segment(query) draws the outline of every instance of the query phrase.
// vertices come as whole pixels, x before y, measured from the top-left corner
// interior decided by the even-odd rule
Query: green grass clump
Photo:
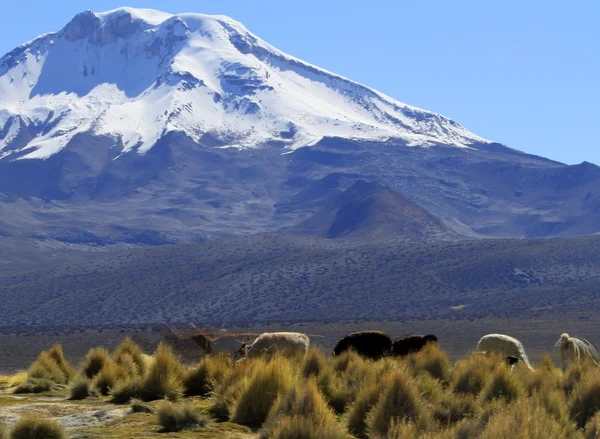
[[[241,391],[232,409],[231,421],[242,425],[260,427],[266,419],[271,408],[277,399],[280,393],[286,392],[296,384],[296,377],[293,368],[288,360],[280,356],[276,356],[269,361],[256,366],[246,385]]]
[[[10,439],[65,439],[66,437],[65,431],[61,425],[53,421],[39,418],[39,417],[31,414],[20,419],[12,430],[10,435]]]
[[[81,377],[76,379],[71,383],[70,390],[70,395],[69,400],[82,400],[86,398],[90,395],[90,384],[88,379]]]
[[[156,413],[158,423],[162,426],[162,432],[175,432],[187,429],[203,428],[209,425],[211,421],[209,417],[201,412],[199,409],[188,404],[176,404],[169,402],[164,402],[158,409]]]
[[[89,351],[84,359],[84,363],[82,367],[82,371],[88,379],[92,379],[98,374],[99,374],[106,364],[112,362],[112,359],[107,349],[101,348],[94,348]]]

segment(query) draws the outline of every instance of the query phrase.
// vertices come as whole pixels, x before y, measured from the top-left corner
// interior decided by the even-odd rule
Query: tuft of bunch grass
[[[479,395],[486,385],[489,377],[498,366],[503,361],[499,355],[472,355],[467,359],[456,363],[453,370],[453,383],[452,388],[455,393],[474,395]]]
[[[383,384],[385,389],[378,401],[369,414],[367,424],[370,437],[376,436],[386,437],[389,432],[390,426],[393,422],[414,421],[418,420],[422,413],[423,409],[419,394],[414,382],[409,375],[402,371],[397,371],[388,376]]]
[[[174,400],[183,395],[184,389],[183,378],[184,380],[185,370],[168,345],[160,344],[155,352],[153,360],[144,376],[128,376],[122,380],[117,380],[115,385],[111,392],[112,398],[112,402],[120,404],[128,403],[132,398],[138,398],[147,401],[166,399]],[[123,366],[117,366],[117,370]],[[129,357],[128,353],[125,357]]]
[[[158,423],[162,426],[162,432],[175,432],[190,429],[204,428],[210,424],[211,420],[208,416],[204,414],[197,408],[189,404],[165,402],[158,409],[156,413]]]
[[[320,350],[311,347],[304,359],[301,367],[302,369],[302,375],[304,378],[317,377],[321,375],[324,371],[328,369],[327,361]]]
[[[600,413],[596,413],[588,422],[586,425],[584,433],[584,439],[596,439],[600,438]]]
[[[107,349],[101,348],[93,348],[87,353],[82,367],[82,371],[88,379],[92,379],[101,372],[105,365],[113,361]]]
[[[73,380],[70,387],[70,395],[69,400],[82,400],[90,396],[90,384],[88,378],[80,377]]]
[[[117,365],[110,357],[104,364],[100,372],[93,378],[92,386],[99,391],[102,395],[106,396],[116,387],[118,383],[123,382],[131,378],[129,372],[125,367]]]
[[[220,356],[214,357],[208,356],[203,358],[197,366],[187,371],[183,380],[183,384],[185,389],[185,396],[207,396],[223,378],[232,365],[230,357]]]
[[[23,382],[15,389],[15,393],[38,393],[50,390],[57,385],[63,385],[68,383],[74,374],[74,370],[66,360],[60,345],[54,345],[50,350],[41,352],[38,356],[34,363],[32,363],[27,372],[27,379]]]
[[[445,381],[449,379],[451,370],[451,364],[446,355],[435,343],[429,343],[419,352],[412,356],[411,361],[416,373],[419,374],[423,371],[427,372],[433,377],[441,381]]]
[[[351,437],[337,426],[329,424],[325,425],[315,425],[310,417],[295,416],[285,418],[278,424],[269,437],[269,439],[351,439]]]
[[[114,355],[114,359],[117,365],[124,365],[128,367],[131,375],[143,376],[146,373],[148,360],[143,353],[142,349],[129,337],[126,337],[115,350]]]
[[[284,419],[300,417],[311,420],[313,425],[316,427],[338,428],[341,434],[344,430],[336,420],[335,415],[328,405],[323,396],[318,389],[314,381],[310,380],[306,385],[298,383],[286,392],[281,394],[271,409],[260,433],[260,439],[268,439],[272,436],[273,432]]]
[[[137,377],[133,378],[130,378],[124,381],[119,381],[111,391],[110,393],[112,402],[116,404],[126,404],[135,398],[140,398],[144,391],[144,382],[142,378]]]
[[[148,404],[147,404],[142,401],[137,399],[133,399],[130,406],[131,408],[131,413],[147,413],[151,414],[155,412],[154,408]]]
[[[353,352],[347,352],[336,358],[332,358],[332,366],[321,373],[317,380],[319,388],[324,395],[329,404],[339,416],[343,414],[354,402],[361,391],[377,382],[391,364],[383,360],[377,361],[367,360],[359,356]]]
[[[277,399],[280,393],[288,391],[295,385],[296,377],[289,360],[281,356],[275,356],[268,362],[264,361],[257,365],[247,383],[240,393],[232,408],[231,421],[238,424],[254,427],[260,427],[266,419],[271,408]]]
[[[432,416],[439,425],[446,426],[451,426],[461,421],[466,418],[473,418],[477,414],[479,405],[478,404],[475,397],[471,395],[457,394],[448,392],[444,394],[442,398],[434,404]]]
[[[367,439],[368,435],[367,431],[368,427],[367,422],[367,416],[379,400],[381,395],[385,389],[385,387],[388,383],[388,379],[384,378],[381,382],[364,387],[359,393],[354,403],[349,407],[347,419],[347,426],[349,431],[355,436],[361,439]]]
[[[61,344],[57,344],[52,346],[48,353],[49,358],[53,360],[61,371],[65,378],[65,382],[68,383],[75,374],[75,370],[67,360],[65,359],[63,350]]]
[[[220,382],[215,387],[211,395],[212,403],[209,409],[210,414],[219,421],[229,421],[236,401],[241,393],[247,386],[249,377],[257,363],[256,361],[245,361],[236,365],[236,367],[229,369]],[[261,361],[259,361],[260,365],[265,364]]]
[[[584,375],[580,382],[575,388],[572,395],[570,409],[571,418],[576,422],[579,428],[584,428],[590,419],[592,419],[600,410],[600,378],[597,373],[588,373]]]
[[[492,413],[483,431],[480,436],[481,439],[512,439],[516,437],[520,438],[535,439],[559,439],[576,438],[580,437],[580,433],[575,429],[573,425],[566,424],[562,424],[550,415],[541,407],[533,403],[525,397],[510,404],[506,404],[503,408]]]
[[[417,425],[412,422],[408,421],[392,421],[390,425],[389,431],[385,439],[418,439],[423,437]]]
[[[508,401],[512,401],[517,399],[525,393],[523,386],[506,367],[500,367],[494,371],[490,380],[480,395],[483,401],[491,401],[498,398],[501,398]]]
[[[56,383],[48,379],[40,378],[30,378],[16,387],[13,393],[18,394],[40,393],[50,391],[55,387]]]
[[[168,345],[161,343],[154,354],[154,360],[143,379],[141,398],[146,401],[162,399],[176,399],[183,395],[184,389],[183,379],[185,374],[185,371],[179,360]]]
[[[19,420],[12,430],[10,435],[10,439],[65,439],[66,435],[62,426],[56,422],[49,420],[40,418],[39,416],[31,415],[27,415]]]

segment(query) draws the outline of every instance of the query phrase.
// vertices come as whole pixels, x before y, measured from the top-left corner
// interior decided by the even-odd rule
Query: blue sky
[[[42,33],[59,29],[77,13],[85,9],[103,11],[122,6],[154,8],[170,12],[196,12],[228,15],[240,21],[256,34],[278,48],[302,59],[377,89],[403,102],[441,113],[456,120],[475,133],[518,149],[568,163],[577,163],[586,160],[600,165],[600,143],[596,134],[600,121],[600,0],[561,1],[557,0],[507,0],[500,2],[460,0],[399,1],[307,0],[215,0],[211,1],[165,0],[29,0],[2,2],[0,18],[0,50],[2,54]]]

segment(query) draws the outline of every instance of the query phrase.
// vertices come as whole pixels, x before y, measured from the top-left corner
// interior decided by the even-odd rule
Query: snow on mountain
[[[79,14],[60,31],[43,35],[15,49],[0,59],[0,159],[45,159],[65,148],[76,135],[87,132],[113,138],[122,151],[144,154],[167,132],[180,131],[197,141],[207,135],[218,138],[226,147],[251,148],[277,140],[287,151],[311,145],[328,136],[373,140],[398,139],[410,146],[430,146],[440,144],[462,147],[485,141],[446,117],[401,103],[376,91],[292,57],[271,46],[228,17],[191,14],[172,15],[152,10],[123,8],[103,13],[85,12]]]

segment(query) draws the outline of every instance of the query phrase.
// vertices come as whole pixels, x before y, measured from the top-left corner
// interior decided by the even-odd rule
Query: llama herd
[[[311,339],[306,334],[295,332],[274,332],[261,334],[250,343],[237,341],[233,338],[224,337],[219,339],[212,339],[204,335],[198,335],[191,338],[208,353],[216,353],[220,351],[232,351],[236,360],[277,353],[287,356],[305,355],[308,351]],[[389,355],[402,357],[419,351],[430,343],[437,343],[437,337],[431,334],[427,335],[412,335],[404,337],[400,337],[393,341],[386,332],[371,330],[365,331],[351,332],[339,340],[333,350],[332,355],[339,355],[345,351],[352,350],[362,356],[373,359],[378,359]],[[475,354],[482,355],[493,353],[499,354],[511,368],[518,362],[522,362],[528,369],[533,370],[522,343],[515,338],[502,334],[487,334],[480,339],[475,349]],[[560,350],[562,368],[566,369],[573,362],[583,359],[588,359],[600,367],[600,353],[587,339],[572,337],[565,333],[561,336],[553,347]]]

